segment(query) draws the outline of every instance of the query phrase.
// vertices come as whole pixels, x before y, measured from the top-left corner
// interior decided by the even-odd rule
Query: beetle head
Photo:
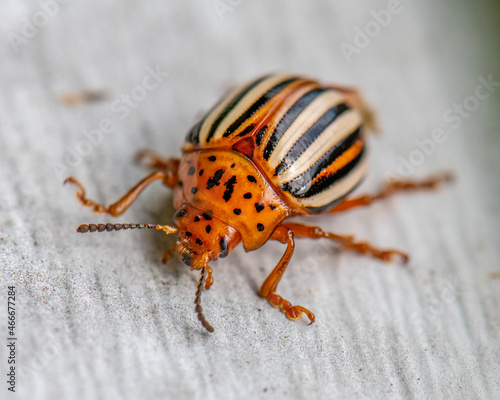
[[[199,269],[205,267],[210,260],[214,260],[226,257],[241,240],[240,234],[232,227],[217,218],[212,216],[212,212],[199,210],[189,205],[185,204],[174,214],[174,222],[178,229],[178,234],[177,251],[181,257],[185,264],[195,269]]]

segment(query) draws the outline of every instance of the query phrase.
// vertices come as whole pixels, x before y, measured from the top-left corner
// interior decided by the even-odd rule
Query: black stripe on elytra
[[[206,120],[214,111],[226,98],[226,96],[224,96],[207,112],[199,122],[195,124],[189,132],[186,137],[186,141],[191,142],[196,145],[200,144],[199,143],[199,136],[201,129],[202,126]]]
[[[185,138],[186,142],[190,142],[196,145],[199,144],[199,135],[201,128],[201,127],[205,121],[206,117],[206,116],[199,121],[199,122],[194,125],[188,133]]]
[[[266,75],[252,82],[236,95],[222,111],[215,120],[211,126],[208,134],[206,140],[207,144],[210,141],[220,124],[223,120],[241,99],[249,92],[259,84],[266,79],[267,79],[272,75]]]
[[[311,188],[313,181],[319,173],[330,165],[359,139],[361,135],[361,130],[359,126],[356,130],[327,151],[326,153],[307,170],[303,174],[292,180],[281,185],[281,189],[288,191],[296,197],[301,198],[310,196],[309,191]]]
[[[293,146],[283,158],[275,170],[275,175],[279,175],[291,166],[299,157],[324,131],[330,124],[334,123],[337,118],[343,113],[349,109],[346,104],[342,103],[329,109],[295,142]]]
[[[286,80],[276,85],[270,89],[265,93],[257,100],[230,125],[226,130],[223,135],[223,137],[227,137],[235,131],[248,119],[264,105],[270,100],[274,97],[287,86],[293,82],[298,80],[299,78],[295,77]]]
[[[308,210],[316,214],[328,211],[338,204],[347,196],[352,192],[361,184],[364,179],[363,177],[360,181],[359,181],[351,188],[345,193],[342,194],[339,198],[335,199],[329,203],[318,207],[314,207],[314,206],[307,207]]]
[[[264,135],[267,129],[267,125],[266,125],[260,129],[256,136],[256,145],[259,147],[262,141]]]
[[[281,119],[268,141],[263,153],[265,159],[268,160],[270,156],[280,139],[289,128],[301,112],[315,99],[326,90],[317,88],[310,91],[305,94],[292,105]]]
[[[236,176],[233,175],[229,180],[224,183],[224,186],[226,186],[226,189],[224,193],[223,194],[223,198],[227,203],[231,198],[234,190],[234,186],[236,182]]]
[[[359,154],[352,160],[342,168],[333,173],[323,177],[316,182],[307,193],[305,197],[310,197],[330,187],[338,181],[346,177],[360,162],[364,156],[364,147]]]
[[[215,172],[214,176],[209,178],[207,182],[207,187],[206,185],[207,190],[209,190],[213,188],[215,186],[219,186],[220,182],[220,180],[222,177],[225,171],[222,169],[220,169]]]
[[[250,124],[243,130],[242,131],[242,132],[237,135],[238,137],[243,136],[244,136],[249,133],[253,130],[255,126],[254,124]]]

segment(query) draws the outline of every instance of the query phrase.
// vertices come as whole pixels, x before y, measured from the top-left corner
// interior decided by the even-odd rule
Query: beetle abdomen
[[[298,213],[319,213],[332,207],[354,189],[364,176],[366,169],[365,144],[362,133],[362,119],[359,112],[348,107],[341,92],[323,87],[318,82],[293,75],[273,74],[255,80],[239,88],[223,99],[197,124],[192,128],[186,139],[185,152],[197,148],[228,148],[246,136],[252,138],[255,144],[255,152],[251,155],[246,154],[265,174],[270,182],[281,191],[282,196],[287,199],[291,207]]]

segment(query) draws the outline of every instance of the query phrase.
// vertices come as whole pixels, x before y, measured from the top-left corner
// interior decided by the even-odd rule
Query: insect
[[[372,256],[387,262],[398,256],[406,263],[409,259],[407,253],[394,249],[379,250],[366,242],[355,241],[353,237],[324,231],[319,227],[290,222],[291,217],[302,215],[333,214],[369,204],[400,191],[431,189],[452,178],[450,173],[442,173],[421,181],[391,181],[379,194],[347,197],[364,178],[367,168],[364,129],[375,129],[374,115],[358,91],[350,88],[323,85],[315,80],[295,75],[277,73],[263,76],[238,88],[218,102],[187,134],[181,158],[165,158],[152,151],[142,150],[138,157],[153,169],[152,173],[139,182],[115,203],[105,206],[88,199],[83,185],[71,176],[65,181],[77,186],[76,197],[86,207],[90,207],[97,213],[119,216],[127,210],[145,188],[155,181],[160,181],[174,191],[174,226],[151,224],[83,224],[78,227],[77,232],[114,231],[125,229],[156,229],[169,234],[178,232],[176,245],[164,254],[163,261],[167,261],[173,253],[178,253],[186,265],[202,272],[195,299],[195,310],[203,326],[210,332],[214,330],[203,314],[200,299],[202,289],[209,289],[213,282],[212,270],[208,263],[225,257],[241,243],[247,252],[257,249],[271,239],[287,245],[283,256],[261,287],[260,295],[291,319],[297,319],[305,314],[312,324],[316,317],[307,308],[292,304],[278,294],[277,287],[294,251],[295,238],[329,239],[343,248]]]

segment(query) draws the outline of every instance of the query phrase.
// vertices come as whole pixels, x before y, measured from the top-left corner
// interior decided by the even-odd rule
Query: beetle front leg
[[[276,293],[277,286],[292,256],[295,244],[294,243],[294,232],[286,226],[279,226],[274,232],[270,239],[279,241],[284,244],[288,244],[285,252],[278,264],[264,282],[260,290],[260,295],[268,300],[271,305],[278,308],[285,313],[287,317],[294,320],[299,318],[304,313],[308,316],[311,324],[315,321],[315,317],[312,312],[301,306],[294,306],[289,302]]]
[[[157,180],[162,180],[168,187],[170,182],[171,177],[162,171],[158,171],[151,174],[142,180],[132,188],[116,202],[107,207],[87,198],[85,188],[76,178],[72,177],[67,178],[63,183],[71,183],[75,185],[79,188],[79,191],[75,191],[76,198],[82,203],[84,207],[93,207],[93,212],[101,214],[108,214],[114,216],[118,216],[124,213],[134,202],[142,191],[153,182]]]
[[[409,256],[405,252],[394,249],[381,250],[374,247],[367,242],[356,242],[351,235],[340,235],[329,232],[325,232],[321,228],[313,226],[308,226],[295,223],[286,223],[284,226],[293,231],[296,237],[303,238],[309,238],[314,239],[325,238],[336,242],[344,248],[348,250],[352,250],[362,254],[367,254],[386,262],[393,261],[394,256],[399,256],[406,264],[409,260]]]

